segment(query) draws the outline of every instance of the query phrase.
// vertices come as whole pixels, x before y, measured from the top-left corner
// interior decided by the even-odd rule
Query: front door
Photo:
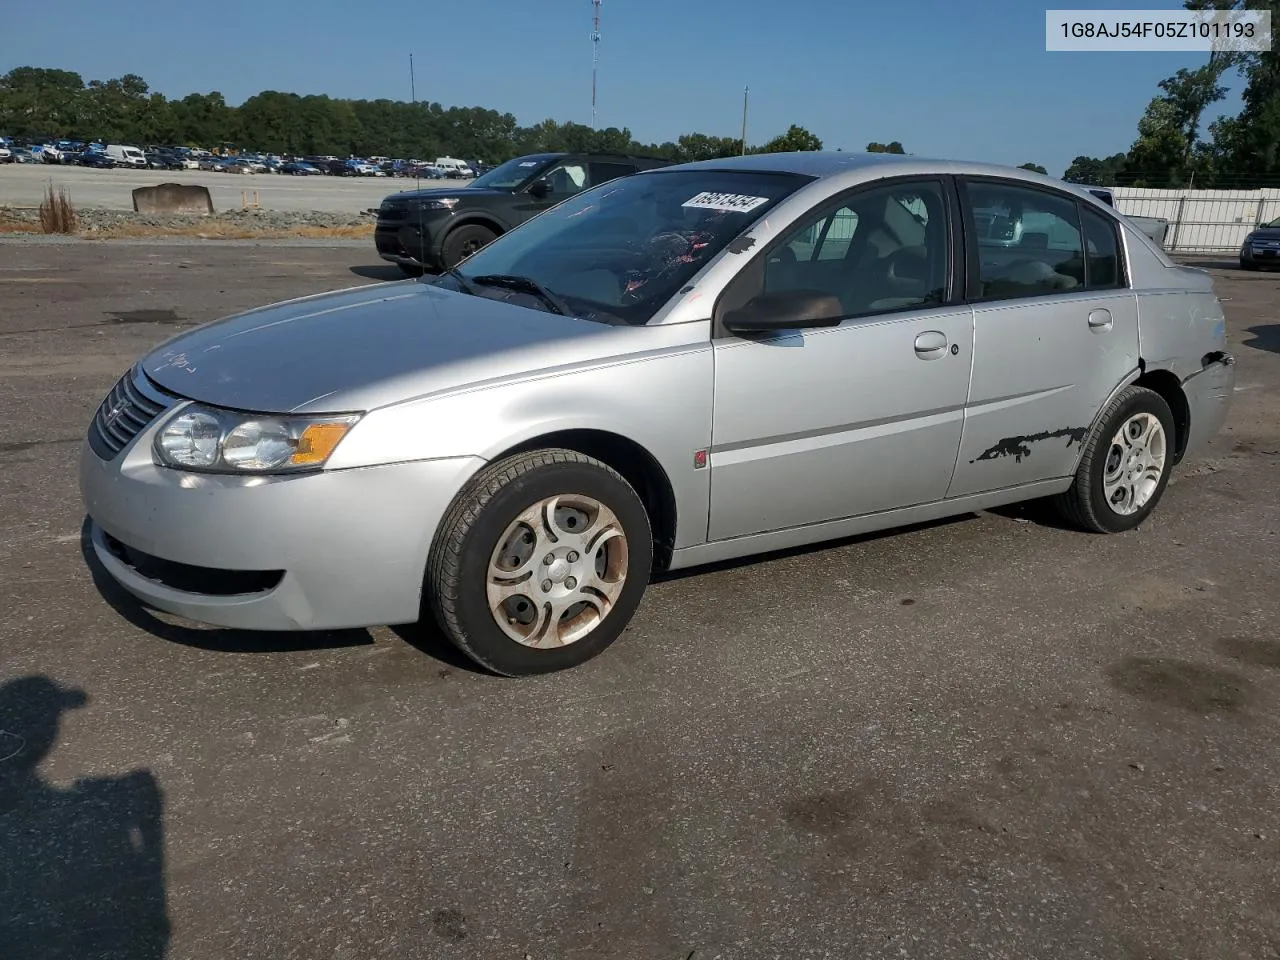
[[[959,458],[948,495],[954,497],[1072,475],[1092,422],[1111,393],[1138,364],[1137,298],[1126,285],[1115,223],[1083,201],[1051,189],[997,180],[976,179],[960,184],[977,240],[971,263],[975,336],[972,381]]]
[[[847,317],[839,326],[742,337],[719,330],[714,344],[715,372],[709,539],[717,540],[864,514],[942,499],[951,479],[960,438],[971,363],[972,311],[951,299],[952,224],[946,188],[941,181],[904,180],[857,191],[814,212],[735,281],[722,301],[745,302],[755,293],[798,289],[822,291],[840,298]]]

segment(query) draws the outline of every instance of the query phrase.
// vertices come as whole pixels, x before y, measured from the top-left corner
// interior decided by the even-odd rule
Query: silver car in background
[[[81,456],[81,484],[97,559],[124,587],[153,607],[224,626],[284,631],[404,623],[432,615],[453,642],[487,669],[514,676],[570,667],[600,653],[623,632],[652,574],[1038,498],[1053,498],[1067,517],[1092,532],[1123,532],[1143,523],[1159,501],[1175,464],[1200,449],[1222,426],[1235,381],[1222,310],[1207,272],[1175,265],[1156,245],[1087,191],[1019,169],[883,155],[805,153],[746,157],[661,168],[587,190],[508,233],[442,276],[352,289],[265,307],[185,332],[142,358],[101,404]]]

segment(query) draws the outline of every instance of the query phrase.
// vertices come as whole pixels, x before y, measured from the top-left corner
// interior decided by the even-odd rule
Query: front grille
[[[177,397],[162,390],[149,380],[141,370],[135,369],[125,373],[99,407],[89,431],[89,444],[96,454],[104,460],[112,459],[161,413],[178,401]]]

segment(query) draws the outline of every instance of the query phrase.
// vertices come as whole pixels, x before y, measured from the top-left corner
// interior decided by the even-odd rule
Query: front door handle
[[[915,338],[914,347],[916,353],[921,359],[930,360],[937,359],[945,356],[949,342],[947,336],[939,331],[927,331],[921,333]]]
[[[1096,308],[1089,313],[1088,322],[1090,329],[1099,332],[1106,332],[1111,330],[1114,325],[1114,319],[1110,311],[1105,308]]]

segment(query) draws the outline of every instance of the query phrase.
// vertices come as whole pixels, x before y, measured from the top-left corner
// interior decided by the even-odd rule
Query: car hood
[[[449,198],[474,199],[480,197],[512,197],[512,191],[487,188],[463,187],[456,189],[426,189],[405,191],[388,196],[384,202],[406,203],[417,199],[428,198],[432,199]]]
[[[182,397],[231,408],[272,413],[365,411],[427,394],[572,364],[594,361],[632,351],[647,328],[617,327],[545,312],[485,297],[455,293],[418,280],[356,288],[280,303],[204,325],[165,342],[141,361],[146,374],[162,387]]]
[[[1280,227],[1262,227],[1251,232],[1250,239],[1280,240]]]

